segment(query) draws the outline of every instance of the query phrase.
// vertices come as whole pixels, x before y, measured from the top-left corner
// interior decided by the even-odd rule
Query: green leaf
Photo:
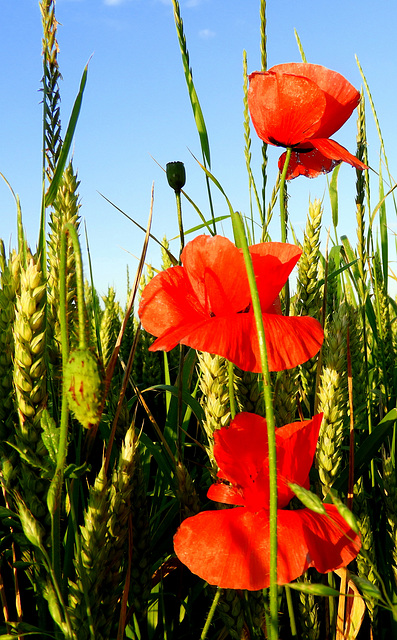
[[[202,213],[199,208],[183,189],[182,192],[181,192],[188,201],[193,207],[201,219],[203,223],[203,225],[206,229],[212,236],[216,236],[216,232],[211,228],[212,223],[217,221],[213,218],[209,224],[209,222],[205,220],[205,216]]]
[[[203,156],[207,162],[209,167],[211,166],[210,155],[209,141],[204,118],[193,81],[192,72],[189,63],[189,56],[186,43],[186,40],[183,29],[183,22],[180,14],[179,3],[175,0],[173,0],[174,16],[177,33],[182,56],[182,61],[189,95],[196,125],[199,135]]]
[[[351,266],[351,270],[353,274],[355,282],[356,282],[360,279],[360,275],[359,270],[357,264],[357,257],[354,251],[351,246],[349,239],[344,234],[341,237],[342,244],[348,261]]]
[[[327,515],[327,512],[320,498],[309,490],[292,482],[288,483],[289,487],[303,504],[310,510],[322,515]]]
[[[379,174],[379,199],[381,204],[379,210],[379,221],[381,244],[381,250],[383,274],[384,285],[387,292],[388,284],[388,234],[386,210],[384,187],[382,175],[382,161],[380,161]]]
[[[223,215],[213,219],[211,222],[207,221],[205,221],[201,224],[194,227],[188,230],[185,230],[184,233],[186,235],[196,232],[204,228],[208,229],[210,224],[213,222],[219,222],[228,219],[230,219],[230,215]],[[172,238],[172,240],[179,238],[179,236],[174,237],[176,238]]]
[[[65,468],[64,474],[64,478],[76,479],[79,478],[90,470],[90,465],[86,464],[88,463],[83,463],[82,465],[70,464]]]
[[[165,455],[164,450],[160,443],[156,443],[151,440],[144,432],[141,432],[139,438],[140,442],[144,445],[150,454],[156,461],[159,468],[162,472],[166,478],[171,478],[174,472],[174,469],[171,465],[169,459],[167,455]]]
[[[367,578],[357,576],[353,574],[350,574],[350,578],[357,587],[359,588],[363,595],[370,599],[382,599],[382,595],[378,587],[366,579]]]
[[[205,418],[204,410],[196,399],[192,397],[190,393],[186,389],[182,389],[182,399],[185,404],[191,408],[194,414],[199,421],[203,422]],[[143,391],[145,392],[153,390],[159,390],[169,392],[175,397],[178,398],[179,394],[179,391],[177,387],[172,385],[159,384],[147,388]]]
[[[338,194],[337,185],[338,175],[341,165],[340,164],[333,170],[331,180],[329,186],[329,193],[331,206],[333,225],[336,230],[338,223]]]
[[[0,506],[0,519],[15,518],[17,514],[6,507]]]
[[[19,632],[15,635],[11,634],[4,634],[0,635],[0,640],[16,640],[21,637],[24,637],[33,635],[38,636],[36,635],[44,636],[52,638],[55,638],[55,636],[51,634],[42,631],[40,628],[35,631],[23,632]]]
[[[356,259],[352,262],[347,264],[327,274],[327,281],[337,277],[338,275],[358,262],[358,259]],[[325,280],[323,278],[317,282],[316,287],[317,288],[319,288],[324,285]]]
[[[319,583],[294,582],[287,585],[292,589],[305,593],[315,595],[329,597],[339,597],[340,593],[336,590],[326,585]]]
[[[45,208],[49,207],[53,202],[56,196],[59,185],[62,179],[63,173],[71,146],[75,130],[81,107],[83,95],[87,78],[88,65],[86,65],[81,79],[79,91],[74,104],[64,140],[59,157],[56,169],[52,180],[45,197]]]
[[[352,530],[358,535],[360,534],[360,530],[357,521],[355,517],[351,511],[340,499],[337,495],[335,491],[331,489],[330,491],[330,495],[333,503],[336,507],[339,513],[344,519]]]
[[[56,425],[54,420],[50,415],[47,409],[43,409],[41,420],[42,435],[42,439],[45,446],[49,455],[49,457],[55,468],[57,461],[57,454],[59,446],[59,429]]]
[[[48,465],[45,465],[44,461],[40,458],[32,453],[28,451],[24,451],[11,442],[7,442],[8,445],[18,452],[21,458],[32,467],[40,469],[43,474],[43,477],[51,477],[51,470]]]

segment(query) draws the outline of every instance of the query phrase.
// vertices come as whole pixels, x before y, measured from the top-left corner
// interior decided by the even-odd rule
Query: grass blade
[[[203,114],[195,88],[192,75],[192,71],[189,65],[189,56],[187,48],[186,39],[183,29],[183,22],[181,17],[179,3],[177,0],[173,0],[174,16],[182,57],[182,61],[187,85],[196,125],[199,135],[203,156],[209,167],[211,166],[209,140]]]
[[[55,199],[59,184],[61,180],[71,146],[81,107],[83,95],[87,79],[88,63],[85,68],[81,79],[79,91],[74,103],[74,104],[64,140],[54,175],[48,190],[45,196],[45,207],[49,207]]]

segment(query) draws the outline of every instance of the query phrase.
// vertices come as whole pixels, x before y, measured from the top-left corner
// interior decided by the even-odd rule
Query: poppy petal
[[[227,238],[220,236],[213,236],[200,235],[186,245],[181,255],[181,259],[187,276],[200,304],[208,315],[223,315],[226,309],[231,313],[236,313],[246,308],[250,301],[248,281],[241,251]]]
[[[267,72],[254,72],[249,77],[248,104],[252,121],[258,136],[268,144],[287,147],[295,145],[315,134],[318,129],[326,107],[326,100],[323,91],[311,80],[302,76],[290,73],[281,73],[276,70]]]
[[[207,497],[215,502],[226,504],[241,506],[245,506],[244,501],[241,490],[236,489],[236,488],[221,482],[217,482],[210,486],[207,493]]]
[[[255,511],[268,506],[269,485],[268,474],[268,440],[266,418],[247,412],[243,412],[236,415],[228,428],[222,428],[214,432],[214,456],[219,468],[218,477],[228,481],[234,486],[217,483],[210,488],[207,494],[210,499],[227,504],[236,504],[247,507],[251,510]],[[309,420],[289,424],[276,429],[278,489],[278,508],[286,507],[294,495],[287,482],[293,482],[299,485],[308,487],[308,476],[313,463],[322,417],[322,413]]]
[[[255,482],[258,471],[262,468],[264,459],[268,457],[268,447],[267,426],[265,418],[249,412],[243,412],[236,415],[228,428],[223,428],[214,432],[214,446],[213,453],[219,468],[218,476],[229,481],[233,484],[244,487],[250,484],[252,478]]]
[[[315,178],[322,174],[328,173],[334,169],[342,160],[331,159],[325,156],[316,149],[307,144],[306,147],[310,147],[310,149],[292,151],[285,179],[290,180],[302,175],[308,178]],[[284,165],[286,153],[283,153],[280,157],[278,163],[279,171],[282,172]]]
[[[308,476],[313,463],[322,419],[322,414],[317,414],[310,420],[292,423],[281,427],[276,430],[277,459],[277,469],[279,481],[278,486],[278,504],[280,508],[287,506],[294,494],[289,488],[287,483],[292,482],[302,486],[307,486]]]
[[[276,314],[263,314],[263,319],[266,341],[268,361],[272,371],[279,371],[295,367],[298,362],[301,363],[305,362],[314,356],[319,350],[323,341],[323,330],[320,323],[316,319],[306,316],[299,317],[291,316],[284,316]],[[251,371],[261,371],[260,362],[258,362],[257,368]],[[257,347],[257,335],[255,346],[257,350],[259,360],[259,347]]]
[[[242,507],[215,511],[205,511],[183,521],[174,538],[174,550],[179,559],[193,572],[212,585],[217,585],[224,588],[258,590],[269,585],[269,544],[268,519],[261,514],[255,514]]]
[[[206,317],[204,311],[200,306],[187,278],[185,271],[182,267],[176,266],[159,273],[146,286],[141,297],[138,312],[143,328],[153,335],[160,336],[172,328],[188,323],[196,323]],[[176,342],[171,346],[176,346]]]
[[[253,311],[228,316],[210,318],[194,324],[185,324],[175,328],[171,327],[150,346],[149,350],[154,351],[162,349],[168,350],[179,343],[184,344],[198,350],[220,355],[224,357],[245,371],[262,372],[258,338]],[[323,339],[323,331],[319,322],[311,317],[287,317],[273,313],[264,313],[263,318],[266,340],[269,371],[277,371],[292,368],[312,358],[320,349]]]
[[[193,572],[211,584],[224,588],[258,590],[269,586],[269,528],[268,513],[264,511],[255,513],[241,507],[223,510],[203,512],[183,521],[174,538],[174,549],[179,559]],[[277,560],[278,584],[286,584],[297,578],[311,566],[323,573],[345,566],[356,557],[360,547],[359,537],[350,530],[333,505],[325,505],[330,517],[320,515],[305,509],[293,511],[278,510],[278,549]]]
[[[370,168],[362,162],[341,145],[332,139],[324,138],[317,138],[310,141],[316,149],[326,157],[339,162],[343,161],[348,163],[357,169],[364,170]]]
[[[326,101],[326,106],[317,131],[315,132],[315,136],[321,138],[327,138],[334,134],[347,120],[360,102],[360,94],[347,79],[337,72],[329,69],[323,66],[309,63],[285,63],[271,68],[269,72],[273,71],[285,74],[289,74],[293,73],[307,78],[314,82],[324,94]]]
[[[200,236],[186,246],[182,255],[187,266],[170,268],[155,276],[143,291],[138,311],[143,328],[157,337],[149,350],[169,350],[181,343],[196,349],[223,356],[243,370],[261,372],[259,345],[245,266],[242,252],[225,238]],[[318,350],[322,340],[318,335],[318,323],[310,319],[285,318],[285,322],[276,319],[282,318],[278,295],[301,254],[301,250],[293,245],[278,243],[263,243],[250,248],[262,308],[268,349],[269,369],[273,371],[295,367],[314,355]],[[296,330],[296,322],[302,322],[303,333]]]
[[[159,338],[149,347],[149,351],[168,350],[179,343],[184,344],[198,350],[222,356],[235,364],[240,368],[247,371],[261,371],[257,351],[255,353],[253,341],[257,340],[256,330],[253,323],[253,313],[236,313],[221,317],[211,317],[190,325],[187,318],[186,324],[171,328]]]
[[[262,310],[269,311],[275,300],[287,281],[288,277],[302,254],[302,250],[295,245],[285,243],[269,242],[250,246],[250,251]]]
[[[318,514],[308,509],[293,511],[278,511],[280,524],[285,521],[286,530],[295,520],[295,525],[300,518],[302,527],[300,546],[308,549],[306,557],[307,567],[315,567],[321,574],[345,566],[355,558],[361,547],[360,537],[351,530],[345,520],[338,512],[334,505],[324,504],[328,516]],[[294,530],[294,540],[299,546],[299,532],[297,526],[293,526]],[[290,551],[285,550],[286,557]]]

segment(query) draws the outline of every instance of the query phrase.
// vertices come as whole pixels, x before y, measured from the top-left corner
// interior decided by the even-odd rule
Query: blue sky
[[[85,65],[90,58],[87,84],[73,148],[74,162],[80,181],[81,214],[87,225],[95,282],[101,295],[111,284],[123,300],[125,296],[127,263],[133,278],[144,235],[101,197],[99,191],[144,227],[148,217],[152,182],[155,186],[153,233],[160,238],[177,236],[177,227],[174,196],[154,158],[163,166],[171,160],[184,161],[187,174],[186,191],[206,215],[209,211],[204,176],[189,151],[200,158],[200,148],[184,78],[170,0],[58,0],[56,7],[61,74],[61,118],[65,128]],[[301,60],[293,31],[298,31],[308,60],[339,71],[359,89],[362,81],[354,58],[357,54],[368,80],[379,117],[391,171],[396,175],[396,75],[395,26],[397,22],[397,5],[393,2],[356,0],[313,3],[309,0],[268,0],[267,9],[268,65]],[[200,100],[210,138],[212,170],[237,210],[248,213],[249,204],[244,154],[242,86],[242,55],[247,50],[249,72],[260,68],[259,31],[259,0],[181,0],[180,4],[196,89]],[[21,199],[24,224],[32,249],[37,241],[41,192],[41,155],[42,139],[40,81],[42,75],[40,14],[37,0],[3,0],[0,6],[0,169]],[[331,224],[325,176],[311,181],[301,177],[290,184],[290,216],[299,235],[304,225],[309,197],[325,198],[325,226]],[[340,233],[346,233],[355,244],[354,170],[346,164],[340,170]],[[16,246],[16,206],[5,184],[0,183],[0,235],[8,246]],[[369,153],[372,166],[378,170],[379,141],[367,101]],[[356,125],[354,115],[333,138],[355,153]],[[260,180],[260,142],[252,130],[253,172]],[[275,179],[279,149],[269,148],[269,195]],[[199,223],[197,215],[187,202],[182,203],[186,229]],[[216,215],[228,214],[224,199],[213,190]],[[159,251],[151,244],[148,256],[155,266],[159,264]],[[395,228],[393,206],[387,205],[391,233]],[[278,218],[275,214],[272,239],[279,240]],[[378,183],[373,181],[373,207]],[[226,223],[223,232],[230,235],[230,226]],[[177,241],[171,246],[177,254]]]

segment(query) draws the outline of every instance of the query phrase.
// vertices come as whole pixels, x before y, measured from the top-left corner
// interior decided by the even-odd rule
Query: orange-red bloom
[[[267,143],[278,146],[293,148],[286,179],[291,179],[301,175],[308,177],[315,177],[322,173],[327,173],[343,160],[357,169],[369,168],[339,144],[330,138],[348,119],[360,101],[360,94],[342,75],[319,65],[304,63],[290,63],[275,66],[266,72],[254,72],[249,77],[248,103],[252,121],[259,137]],[[285,154],[279,158],[279,170],[283,169]]]
[[[222,428],[214,434],[214,455],[219,467],[218,476],[229,484],[220,482],[209,487],[208,497],[219,502],[238,506],[234,508],[202,512],[183,521],[174,538],[174,548],[178,557],[193,572],[211,584],[224,588],[258,590],[269,586],[269,491],[267,430],[265,419],[254,414],[242,413],[236,416],[229,428]],[[322,417],[318,415],[311,420],[290,424],[276,430],[278,503],[277,519],[278,537],[277,567],[279,584],[285,584],[297,578],[311,566],[324,573],[346,565],[355,558],[360,548],[360,540],[339,514],[334,505],[324,505],[328,515],[321,515],[306,508],[289,511],[287,507],[293,495],[287,483],[292,482],[308,487],[308,478],[314,455]]]
[[[171,267],[155,276],[143,291],[139,307],[139,314],[143,328],[157,337],[149,350],[170,350],[180,343],[199,350],[223,356],[245,371],[261,372],[259,345],[249,286],[242,251],[226,238],[201,235],[187,244],[181,255],[182,266]],[[284,317],[280,311],[279,294],[302,252],[296,245],[270,242],[256,245],[250,247],[263,315],[269,366],[270,370],[275,371],[292,368],[316,355],[323,341],[323,331],[318,321],[309,317]]]

